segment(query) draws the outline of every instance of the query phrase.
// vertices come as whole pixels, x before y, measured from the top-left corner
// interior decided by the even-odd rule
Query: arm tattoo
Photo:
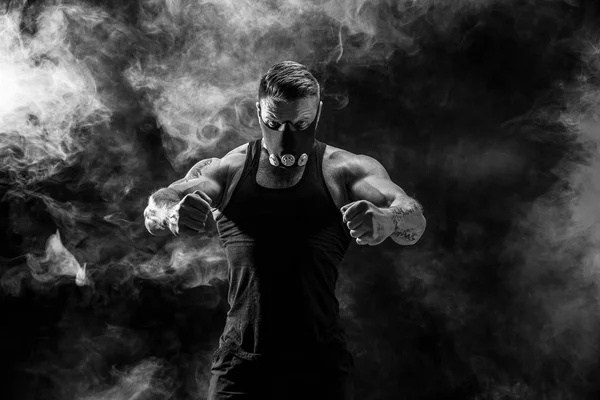
[[[414,224],[411,217],[416,213],[422,213],[421,207],[417,202],[412,202],[404,206],[396,206],[390,208],[395,229],[391,236],[395,239],[405,240],[411,242],[417,240],[420,234],[420,227]]]
[[[396,231],[392,234],[393,238],[395,238],[405,240],[411,242],[416,240],[418,235],[417,234],[416,230],[412,229],[413,230],[407,229],[401,229],[397,231]]]
[[[397,206],[390,208],[395,226],[395,231],[400,230],[400,226],[404,221],[406,217],[420,210],[420,206],[419,208],[415,203],[405,206]]]
[[[202,175],[203,175],[203,171],[211,164],[213,160],[211,159],[205,159],[207,160],[200,161],[193,169],[190,174],[189,173],[185,180],[186,182],[190,180],[194,179]]]

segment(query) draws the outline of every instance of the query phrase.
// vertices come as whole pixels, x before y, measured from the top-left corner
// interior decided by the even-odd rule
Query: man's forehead
[[[260,104],[264,111],[274,114],[297,112],[309,112],[318,108],[318,100],[317,96],[310,96],[287,102],[274,100],[271,98],[265,98],[261,99]]]

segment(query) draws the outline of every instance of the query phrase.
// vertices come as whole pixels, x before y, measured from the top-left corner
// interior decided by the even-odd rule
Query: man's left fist
[[[356,239],[357,244],[362,245],[377,245],[383,242],[394,230],[394,224],[390,216],[370,202],[365,200],[360,200],[344,205],[341,209],[344,223],[346,223],[352,237]]]

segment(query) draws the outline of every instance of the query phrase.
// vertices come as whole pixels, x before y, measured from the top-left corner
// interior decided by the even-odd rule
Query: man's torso
[[[326,145],[322,163],[322,173],[330,194],[338,209],[350,201],[345,185],[344,172],[344,159],[341,150],[332,146]],[[299,182],[307,166],[289,169],[275,168],[269,164],[268,154],[262,146],[257,174],[257,184],[269,188],[285,188],[293,186]],[[223,195],[219,204],[215,205],[215,210],[217,214],[225,208],[241,177],[249,147],[247,143],[231,151],[228,155],[228,166],[227,179],[223,189]]]
[[[334,149],[321,143],[316,143],[305,167],[297,170],[274,169],[268,162],[267,155],[258,142],[253,142],[236,156],[241,166],[233,167],[224,194],[215,214],[220,236],[227,252],[230,285],[229,296],[230,309],[221,342],[247,354],[275,354],[282,357],[304,356],[311,348],[344,353],[345,339],[339,323],[339,306],[335,293],[339,265],[350,242],[350,238],[339,209],[347,199],[342,177],[335,165]]]

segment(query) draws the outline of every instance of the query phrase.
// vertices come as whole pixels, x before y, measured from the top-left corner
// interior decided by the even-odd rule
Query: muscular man
[[[228,312],[225,326],[212,360],[209,399],[311,399],[346,400],[352,398],[353,359],[347,349],[344,333],[339,321],[339,305],[335,293],[338,268],[351,241],[355,240],[360,245],[376,245],[388,238],[401,245],[412,245],[422,236],[426,224],[420,205],[391,180],[382,165],[371,157],[356,154],[316,141],[315,134],[322,108],[319,84],[306,67],[298,63],[286,61],[273,65],[259,82],[257,116],[263,138],[237,147],[220,159],[212,158],[198,162],[184,178],[152,194],[144,214],[147,228],[154,235],[203,232],[209,211],[213,214],[227,255],[229,274]]]

